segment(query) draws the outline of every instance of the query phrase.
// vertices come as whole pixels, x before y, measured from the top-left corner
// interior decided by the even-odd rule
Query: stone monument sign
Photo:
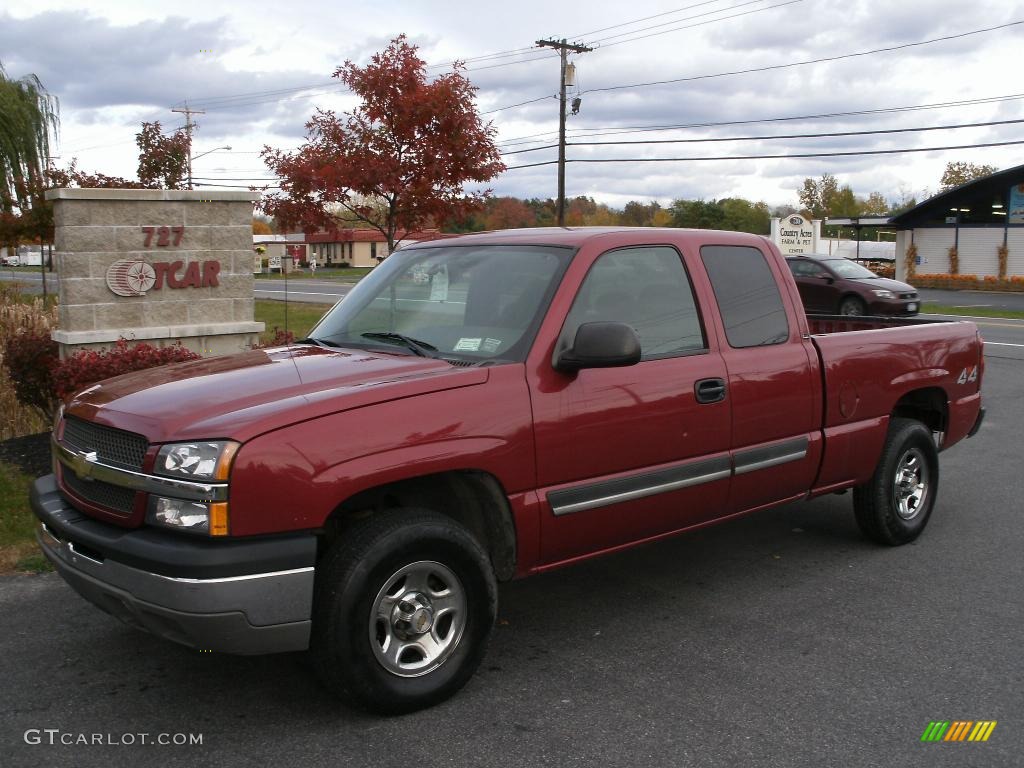
[[[249,349],[265,326],[254,321],[252,227],[253,204],[259,193],[236,191],[197,191],[114,189],[52,189],[45,196],[54,201],[56,262],[59,279],[59,328],[51,335],[60,344],[62,357],[82,347],[108,347],[120,338],[162,346],[178,342],[201,355],[225,354]]]

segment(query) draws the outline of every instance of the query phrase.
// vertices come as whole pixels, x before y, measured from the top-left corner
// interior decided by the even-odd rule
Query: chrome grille
[[[61,472],[63,485],[78,497],[95,505],[123,514],[127,515],[132,513],[136,494],[134,490],[100,481],[86,481],[81,479],[71,470],[65,467]]]
[[[77,452],[87,452],[95,451],[99,462],[134,470],[141,470],[148,443],[143,436],[67,416],[65,420],[62,442]]]
[[[899,294],[899,298],[904,299],[912,299],[917,298],[918,293],[914,292],[905,292]]]

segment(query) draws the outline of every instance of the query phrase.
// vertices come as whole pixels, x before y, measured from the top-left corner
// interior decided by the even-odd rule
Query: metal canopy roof
[[[935,196],[908,210],[890,219],[890,223],[901,228],[911,228],[920,223],[927,222],[946,215],[949,210],[960,205],[964,201],[981,197],[1004,198],[1009,188],[1014,185],[1024,183],[1024,165],[1019,165],[967,183]]]

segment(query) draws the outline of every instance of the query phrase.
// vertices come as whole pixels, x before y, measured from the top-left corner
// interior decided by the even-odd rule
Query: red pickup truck
[[[855,518],[868,539],[894,546],[922,533],[936,502],[939,451],[975,433],[981,422],[982,341],[972,322],[805,316],[793,277],[775,246],[762,237],[738,233],[660,229],[537,229],[466,236],[402,249],[377,268],[294,345],[180,364],[110,379],[69,397],[52,433],[56,473],[37,480],[31,497],[43,550],[64,578],[84,597],[129,624],[198,649],[249,654],[309,649],[319,675],[329,687],[366,708],[395,714],[434,704],[460,689],[480,663],[496,614],[497,584],[791,501],[852,489]]]

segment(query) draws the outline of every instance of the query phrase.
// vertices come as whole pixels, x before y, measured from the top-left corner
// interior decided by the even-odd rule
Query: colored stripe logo
[[[931,721],[923,732],[920,741],[925,742],[961,742],[965,741],[976,742],[983,742],[988,741],[998,721]]]

